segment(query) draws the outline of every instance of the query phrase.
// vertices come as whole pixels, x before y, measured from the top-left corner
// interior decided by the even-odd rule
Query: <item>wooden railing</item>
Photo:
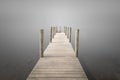
[[[44,51],[44,48],[43,50],[44,44],[43,45],[44,41],[44,30],[42,29],[40,29],[40,39],[39,43],[40,47],[40,52],[39,50],[40,54],[40,57],[44,57],[44,53],[43,55]],[[79,43],[79,30],[78,28],[75,32],[75,51],[76,57],[78,57]],[[72,28],[70,27],[64,27],[64,32],[67,37],[69,40],[69,42],[71,42],[71,38]],[[55,34],[58,33],[58,29],[57,27],[51,27],[50,30],[50,43],[52,43],[52,39],[53,39]],[[60,33],[61,31],[62,30],[59,31]]]

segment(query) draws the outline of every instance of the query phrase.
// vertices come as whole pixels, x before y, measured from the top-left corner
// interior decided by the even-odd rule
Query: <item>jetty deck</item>
[[[52,38],[52,43],[51,41],[45,50],[43,54],[45,54],[43,55],[45,56],[40,58],[35,66],[28,77],[27,80],[88,80],[88,79],[78,59],[76,56],[75,51],[74,51],[72,46],[70,42],[69,41],[69,40],[65,34],[66,33],[56,33],[54,36],[54,38]]]

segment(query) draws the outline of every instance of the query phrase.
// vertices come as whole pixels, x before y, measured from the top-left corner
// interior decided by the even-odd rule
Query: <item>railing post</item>
[[[56,27],[54,27],[54,36],[56,33]]]
[[[50,29],[50,42],[52,42],[52,26]]]
[[[56,34],[57,32],[57,27],[55,27],[56,29]]]
[[[65,27],[65,36],[67,32],[67,27]]]
[[[56,27],[54,27],[54,36],[56,33]]]
[[[71,36],[72,28],[70,26],[69,31],[69,42],[71,42]]]
[[[67,37],[69,40],[69,28],[68,26]]]
[[[52,27],[52,38],[54,38],[54,27]]]
[[[40,31],[40,57],[44,57],[44,53],[43,55],[44,49],[44,44],[43,46],[44,40],[43,42],[44,38],[44,30],[42,28]]]
[[[68,27],[66,27],[66,35],[68,38]]]
[[[78,57],[78,53],[79,45],[79,29],[77,29],[77,31],[75,33],[75,51],[76,57]]]
[[[68,26],[67,37],[69,40],[69,28]]]

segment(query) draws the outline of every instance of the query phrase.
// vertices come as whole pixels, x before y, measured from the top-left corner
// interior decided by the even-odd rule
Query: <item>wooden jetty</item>
[[[44,35],[44,31],[42,30],[40,30],[40,56],[41,56],[37,63],[31,72],[27,79],[28,80],[88,80],[88,79],[78,59],[78,52],[79,36],[79,30],[76,31],[75,46],[75,51],[74,51],[70,42],[71,42],[71,28],[64,27],[64,32],[57,33],[57,28],[55,27],[51,27],[50,42],[48,46],[47,47],[43,53],[43,41],[44,41],[43,37]]]

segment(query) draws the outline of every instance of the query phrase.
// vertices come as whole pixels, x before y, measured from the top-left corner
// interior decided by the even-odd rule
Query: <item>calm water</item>
[[[112,49],[100,48],[98,46],[98,50],[96,47],[90,46],[89,47],[90,43],[88,42],[89,43],[85,42],[86,43],[82,42],[81,36],[80,38],[80,42],[79,47],[80,45],[79,52],[79,59],[86,73],[90,80],[118,80],[120,79],[119,75],[120,71],[120,66],[119,59],[120,61],[119,55],[120,57],[119,52],[115,51],[110,50]],[[26,48],[23,47],[22,49],[20,46],[18,50],[15,46],[11,48],[7,45],[6,44],[5,49],[1,49],[8,55],[3,54],[1,55],[0,62],[1,63],[0,70],[0,79],[5,80],[25,80],[25,79],[28,75],[33,67],[37,61],[39,57],[38,50],[38,46],[28,45],[32,48],[30,49],[26,47]],[[45,41],[45,49],[48,43],[48,37],[46,34]],[[74,48],[74,41],[73,37],[75,36],[72,36],[72,44]],[[38,51],[33,51],[33,53],[31,52],[33,47],[35,49]],[[83,48],[86,46],[87,46],[87,48]]]
[[[80,39],[79,48],[79,59],[82,65],[90,80],[120,80],[120,46],[120,8],[119,10],[120,4],[119,6],[120,2],[119,0],[108,0],[110,1],[99,0],[93,1],[95,0],[88,1],[90,0],[58,0],[60,1],[54,0],[33,0],[29,1],[25,0],[23,1],[19,0],[15,1],[5,0],[4,1],[0,1],[0,80],[25,80],[28,75],[39,58],[39,29],[43,28],[45,33],[45,40],[44,44],[45,44],[44,48],[46,48],[48,44],[49,40],[49,33],[50,27],[51,25],[64,26],[71,26],[73,31],[72,32],[72,44],[74,48],[74,34],[75,30],[79,28],[80,30],[80,36],[79,41]]]

